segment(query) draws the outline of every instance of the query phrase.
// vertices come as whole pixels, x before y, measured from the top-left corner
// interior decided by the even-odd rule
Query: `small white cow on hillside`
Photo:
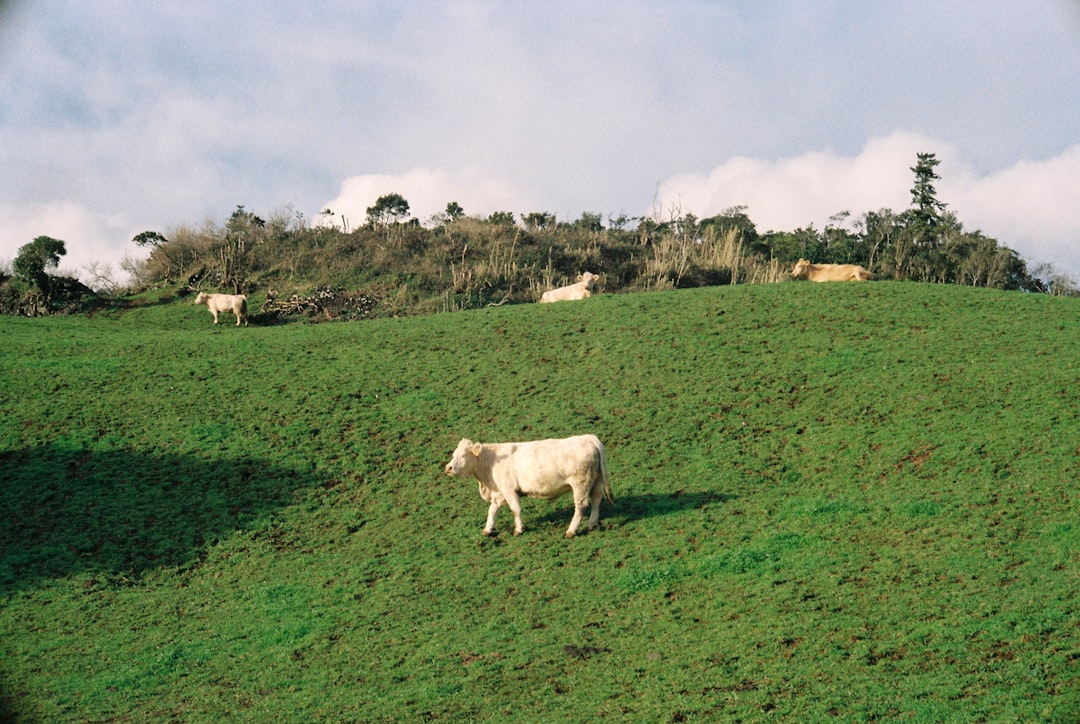
[[[218,324],[218,316],[220,312],[233,312],[237,318],[236,326],[240,326],[241,318],[245,326],[248,326],[247,311],[247,299],[245,294],[235,295],[200,292],[194,302],[195,305],[205,304],[213,315],[214,325]]]
[[[583,299],[591,296],[600,277],[587,271],[577,277],[577,283],[547,291],[540,298],[539,303],[545,303]]]
[[[553,499],[567,492],[573,492],[575,512],[564,536],[568,538],[575,536],[588,503],[592,506],[588,526],[591,531],[598,525],[601,498],[614,502],[607,475],[604,446],[594,434],[529,442],[483,444],[462,438],[445,469],[446,474],[459,477],[471,477],[478,480],[480,496],[490,504],[483,533],[488,536],[495,535],[495,516],[504,503],[510,507],[515,519],[514,535],[520,535],[523,530],[519,495]]]
[[[814,264],[804,259],[800,258],[793,269],[791,276],[796,279],[802,278],[815,282],[846,281],[863,281],[876,278],[873,273],[858,265],[850,264]]]

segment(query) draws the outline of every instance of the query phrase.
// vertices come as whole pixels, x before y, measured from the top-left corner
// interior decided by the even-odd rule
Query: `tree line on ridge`
[[[571,281],[584,270],[601,275],[604,292],[615,292],[785,280],[800,257],[818,263],[860,264],[884,279],[966,285],[1011,290],[1075,295],[1076,283],[1046,264],[1032,271],[1017,253],[979,230],[968,231],[935,192],[937,157],[931,153],[918,153],[909,209],[899,212],[884,208],[854,216],[845,210],[833,216],[825,228],[759,232],[743,205],[702,219],[675,207],[643,217],[607,217],[587,212],[575,221],[560,221],[550,212],[496,212],[483,217],[470,216],[455,200],[424,223],[411,215],[408,201],[396,192],[379,197],[357,227],[327,208],[312,224],[298,212],[282,211],[264,218],[240,205],[223,223],[181,224],[165,232],[145,231],[133,237],[133,244],[150,251],[142,261],[126,257],[122,265],[132,281],[123,289],[101,274],[99,294],[135,293],[160,286],[297,297],[322,289],[352,290],[381,301],[367,316],[420,313],[535,301],[544,290]],[[71,279],[62,282],[47,273],[65,252],[64,241],[40,236],[20,249],[9,274],[0,274],[0,313],[47,313],[92,305],[97,294]]]

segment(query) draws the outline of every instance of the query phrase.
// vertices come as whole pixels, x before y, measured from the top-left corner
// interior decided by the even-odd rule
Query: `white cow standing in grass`
[[[538,302],[545,303],[583,299],[591,296],[600,277],[587,271],[577,277],[576,283],[545,292]]]
[[[576,534],[587,505],[592,506],[588,524],[589,531],[598,527],[600,500],[606,496],[609,502],[614,502],[607,474],[604,447],[596,435],[582,435],[564,439],[486,444],[461,439],[444,471],[451,476],[476,478],[481,497],[490,504],[483,533],[488,536],[495,535],[495,516],[504,504],[510,507],[515,519],[514,534],[519,536],[523,530],[519,495],[553,499],[569,491],[573,493],[575,512],[565,535],[568,539]]]
[[[205,304],[213,315],[214,325],[218,324],[218,316],[220,312],[231,312],[235,314],[237,319],[236,327],[240,325],[242,318],[244,326],[248,326],[247,311],[247,298],[244,294],[235,295],[200,292],[194,302],[195,305]]]

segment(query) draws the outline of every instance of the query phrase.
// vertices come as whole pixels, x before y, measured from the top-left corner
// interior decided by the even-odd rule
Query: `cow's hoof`
[[[522,530],[515,530],[513,534],[515,536],[521,536],[523,532]]]
[[[565,532],[564,537],[568,539],[576,537],[575,536],[576,532],[574,531],[569,531],[569,530]]]
[[[494,530],[483,530],[483,535],[487,537],[493,537],[497,535],[496,531]]]

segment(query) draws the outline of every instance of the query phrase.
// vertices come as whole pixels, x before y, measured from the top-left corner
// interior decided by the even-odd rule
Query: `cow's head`
[[[207,302],[208,298],[205,292],[200,292],[197,296],[193,303],[195,305],[203,304]]]
[[[596,287],[596,283],[599,279],[599,276],[587,271],[582,274],[578,275],[577,280],[579,282],[583,282],[588,289],[592,289]]]
[[[448,475],[459,476],[467,474],[472,469],[472,465],[481,452],[482,445],[467,439],[462,439],[453,453],[450,461],[445,465],[445,471]]]
[[[791,272],[791,276],[794,278],[799,278],[804,275],[805,275],[810,265],[810,262],[804,259],[800,258]]]

